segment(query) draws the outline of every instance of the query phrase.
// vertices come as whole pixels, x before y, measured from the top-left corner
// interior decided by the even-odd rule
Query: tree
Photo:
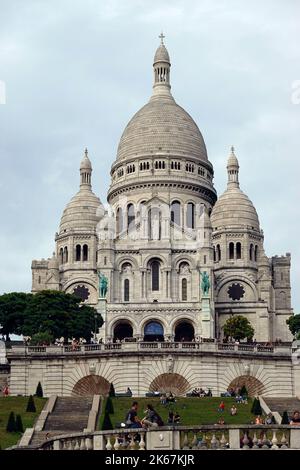
[[[240,395],[243,397],[247,397],[248,396],[248,392],[246,387],[247,386],[243,385],[240,391]]]
[[[231,338],[239,341],[245,338],[248,340],[252,339],[254,335],[254,329],[251,324],[247,318],[241,315],[234,315],[227,320],[224,325],[223,328],[226,339]]]
[[[19,432],[23,433],[24,431],[21,415],[18,414],[16,417],[15,427],[17,432]]]
[[[9,335],[13,333],[20,334],[21,332],[24,319],[24,314],[27,307],[28,303],[32,296],[32,294],[13,292],[12,293],[4,294],[0,296],[0,333],[6,336],[6,340],[9,341]]]
[[[282,423],[282,425],[289,424],[290,422],[289,418],[288,413],[287,411],[284,411],[282,417],[281,425]]]
[[[45,290],[39,292],[32,296],[27,305],[24,315],[24,324],[22,330],[22,334],[36,338],[40,340],[41,336],[36,337],[35,335],[43,333],[51,336],[52,340],[63,336],[65,338],[83,338],[89,341],[95,328],[99,328],[103,323],[102,318],[94,308],[81,303],[81,299],[73,294],[68,294],[59,291]]]
[[[107,412],[105,412],[104,419],[102,425],[102,430],[112,430],[113,428],[109,413]]]
[[[40,398],[43,398],[43,391],[41,383],[39,382],[36,389],[36,393],[35,395]]]
[[[254,407],[253,408],[253,414],[257,416],[261,416],[262,414],[262,410],[259,399],[256,399],[256,402]]]
[[[115,397],[115,391],[113,383],[110,384],[109,397]]]
[[[252,414],[256,414],[254,412],[256,405],[256,404],[258,400],[258,399],[259,398],[255,397],[252,404],[251,411]]]
[[[298,335],[300,332],[300,314],[296,314],[298,315],[293,315],[288,318],[288,320],[286,320],[287,325],[288,325],[291,332],[294,336],[298,336]]]
[[[114,414],[114,410],[113,403],[111,397],[108,397],[106,401],[105,413],[106,411],[109,414]]]
[[[46,331],[44,332],[40,332],[35,334],[31,337],[30,344],[32,346],[46,346],[52,344],[54,339],[50,332]]]
[[[33,397],[34,396],[30,395],[28,401],[27,405],[26,412],[36,412],[36,409]]]
[[[9,432],[15,432],[16,430],[16,425],[15,416],[13,411],[11,411],[9,415],[8,422],[7,421],[6,431]]]

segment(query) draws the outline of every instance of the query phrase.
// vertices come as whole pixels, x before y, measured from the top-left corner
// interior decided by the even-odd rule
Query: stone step
[[[31,440],[30,445],[40,446],[38,445],[40,445],[47,440],[59,435],[65,434],[70,432],[66,430],[66,432],[60,431],[51,431],[53,432],[45,431],[35,432]]]
[[[84,397],[58,397],[52,413],[48,417],[44,427],[44,431],[57,431],[78,432],[82,432],[87,427],[89,412],[92,405],[92,398]]]

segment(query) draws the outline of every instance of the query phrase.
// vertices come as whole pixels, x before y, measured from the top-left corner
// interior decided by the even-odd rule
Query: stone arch
[[[95,394],[104,395],[104,396],[108,395],[110,387],[110,383],[104,377],[97,375],[89,375],[80,379],[74,386],[72,392],[72,396],[92,396]]]
[[[229,301],[225,292],[230,285],[234,283],[242,283],[246,285],[245,300],[243,301],[258,301],[258,293],[257,288],[254,282],[247,277],[242,275],[238,276],[229,276],[225,278],[217,285],[216,296],[217,301],[221,302],[221,301],[225,302]]]
[[[174,267],[178,273],[179,267],[181,264],[182,263],[186,263],[189,265],[190,269],[191,270],[195,269],[195,260],[192,259],[192,257],[186,255],[184,256],[182,256],[182,254],[175,258]]]
[[[265,387],[264,386],[262,382],[255,377],[250,375],[242,375],[237,377],[231,381],[227,389],[234,388],[232,389],[241,388],[244,386],[246,387],[249,396],[253,396],[262,395],[264,392]]]
[[[163,373],[155,378],[151,383],[149,387],[149,391],[153,392],[158,391],[162,393],[166,393],[171,392],[176,396],[185,395],[191,388],[189,383],[182,375],[175,373]]]
[[[131,256],[127,254],[123,256],[118,259],[116,264],[118,268],[117,268],[120,273],[121,271],[121,269],[124,263],[128,263],[127,262],[131,264],[133,268],[133,270],[138,270],[138,264],[134,256]]]
[[[149,262],[153,259],[157,259],[160,261],[161,261],[162,266],[168,266],[168,263],[164,256],[163,256],[160,254],[156,254],[150,253],[145,259],[143,263],[143,268],[147,269],[149,266]]]
[[[126,337],[133,337],[134,331],[134,327],[131,321],[127,319],[120,319],[116,321],[115,321],[112,327],[112,335],[116,340],[117,338],[120,340],[124,339]],[[123,326],[123,332],[121,331]]]

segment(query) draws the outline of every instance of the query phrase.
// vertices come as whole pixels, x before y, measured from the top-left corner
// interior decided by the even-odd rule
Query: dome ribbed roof
[[[165,62],[170,63],[170,59],[169,54],[164,44],[161,44],[157,49],[154,58],[154,64],[157,62]]]
[[[220,196],[212,210],[211,219],[213,230],[219,229],[222,227],[231,228],[229,227],[235,228],[252,227],[256,230],[260,231],[259,219],[255,207],[246,194],[242,192],[239,188],[229,188]]]
[[[233,146],[227,162],[228,182],[227,189],[219,198],[213,208],[211,215],[211,219],[213,230],[224,228],[252,228],[260,232],[260,226],[258,216],[255,207],[248,197],[239,187],[239,165],[238,160],[234,152],[234,148]]]
[[[100,199],[90,190],[83,190],[81,189],[71,200],[66,207],[64,211],[61,219],[60,228],[60,233],[71,229],[82,230],[88,230],[96,228],[96,226],[100,219],[100,217],[97,212],[98,209],[101,204]]]
[[[170,156],[195,157],[201,160],[207,161],[207,152],[204,140],[197,125],[189,114],[181,107],[176,103],[171,95],[165,96],[153,97],[150,101],[135,114],[126,127],[121,137],[117,154],[117,160],[121,160],[133,158],[139,155],[154,155],[158,153],[170,154]]]

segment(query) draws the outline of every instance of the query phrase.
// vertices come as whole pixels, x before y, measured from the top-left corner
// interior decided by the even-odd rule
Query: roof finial
[[[85,156],[87,159],[88,155],[88,150],[89,149],[85,148]]]
[[[160,35],[159,36],[159,37],[161,40],[161,44],[163,45],[164,44],[164,40],[165,36],[162,31]]]
[[[234,153],[235,149],[233,145],[231,147],[231,152]]]

